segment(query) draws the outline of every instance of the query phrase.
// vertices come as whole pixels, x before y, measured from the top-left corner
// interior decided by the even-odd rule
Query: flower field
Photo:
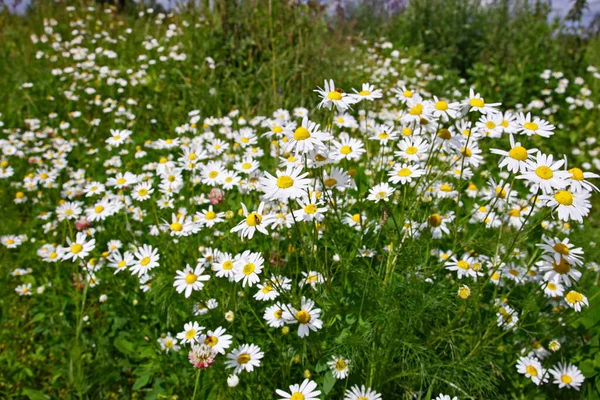
[[[488,68],[470,70],[468,78],[435,62],[438,55],[382,37],[359,36],[335,28],[308,5],[267,2],[228,12],[197,8],[178,13],[138,6],[123,10],[96,3],[42,3],[26,17],[0,14],[0,172],[3,215],[0,231],[0,399],[333,399],[356,400],[399,399],[600,399],[600,158],[600,65],[587,64],[576,71],[530,65],[518,100],[504,93]]]

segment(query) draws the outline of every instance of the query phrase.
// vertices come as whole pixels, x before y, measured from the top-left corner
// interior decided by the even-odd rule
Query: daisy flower
[[[556,189],[564,189],[567,185],[567,180],[570,175],[567,171],[560,170],[560,167],[566,162],[563,160],[554,161],[552,155],[546,155],[538,151],[535,161],[529,159],[526,163],[526,171],[515,178],[519,179],[523,179],[535,184],[538,185],[544,194],[552,193]]]
[[[280,400],[318,400],[321,393],[321,391],[315,390],[317,386],[316,382],[306,379],[300,384],[294,384],[289,386],[290,394],[284,391],[279,389],[276,390],[277,395],[280,396]]]
[[[133,189],[131,195],[134,200],[139,201],[144,201],[150,198],[154,190],[152,187],[152,181],[146,181],[136,185]]]
[[[287,324],[298,324],[298,336],[302,338],[309,335],[310,330],[316,331],[322,328],[323,322],[319,319],[321,310],[318,308],[314,308],[315,304],[312,300],[302,297],[300,310],[295,309],[291,304],[285,305],[283,317]]]
[[[112,136],[107,139],[106,138],[106,143],[114,147],[117,147],[124,143],[130,136],[132,132],[129,130],[119,130],[111,129],[110,131],[111,135]]]
[[[259,275],[262,271],[264,263],[264,259],[260,253],[253,253],[247,250],[241,256],[235,263],[234,278],[236,282],[242,281],[242,287],[249,286],[251,287],[260,280]]]
[[[331,140],[333,137],[327,133],[319,131],[319,125],[308,120],[308,117],[305,116],[302,121],[302,124],[294,130],[289,130],[287,133],[288,142],[284,149],[284,152],[298,154],[298,153],[305,154],[315,150],[319,150],[325,148],[324,142]]]
[[[476,281],[478,277],[484,275],[473,267],[476,265],[476,259],[467,254],[464,254],[459,261],[455,256],[451,257],[449,261],[446,262],[446,269],[452,271],[456,271],[459,279],[461,279],[464,277],[471,277]]]
[[[581,312],[583,306],[589,306],[589,302],[586,296],[576,291],[571,291],[565,296],[565,300],[568,306],[572,308],[577,312]]]
[[[413,139],[404,139],[398,143],[398,148],[401,150],[394,153],[396,156],[409,161],[418,161],[421,159],[425,158],[428,151],[429,146],[428,142],[424,139],[420,137],[417,137]]]
[[[328,209],[324,204],[322,200],[317,199],[317,192],[312,191],[309,199],[306,195],[302,198],[297,199],[298,204],[302,207],[300,209],[293,212],[294,218],[297,220],[310,221],[315,220],[321,222],[324,218],[324,213],[328,211]]]
[[[381,200],[387,202],[393,194],[395,192],[395,188],[391,187],[388,183],[380,183],[369,190],[369,194],[367,198],[368,200],[373,201],[377,203]]]
[[[178,343],[177,339],[173,338],[170,333],[166,333],[168,334],[163,337],[157,339],[157,341],[161,347],[161,350],[165,351],[167,353],[172,350],[173,351],[177,352],[179,351],[181,347],[176,343]]]
[[[212,262],[211,269],[216,272],[216,277],[223,277],[233,279],[235,273],[234,266],[235,261],[230,253],[224,253],[220,252],[216,258],[216,262]]]
[[[469,113],[470,112],[478,111],[482,114],[494,113],[498,113],[497,107],[501,105],[501,103],[492,103],[486,104],[482,97],[479,93],[475,93],[473,89],[471,88],[469,93],[469,97],[465,100],[465,104],[468,108]]]
[[[226,368],[234,368],[233,374],[238,374],[242,371],[252,372],[255,367],[259,367],[261,364],[260,360],[264,357],[264,354],[259,347],[253,344],[244,344],[235,349],[227,355],[228,360],[225,362]]]
[[[215,331],[208,331],[207,333],[200,336],[199,342],[204,344],[210,346],[215,353],[225,354],[225,350],[229,348],[232,342],[232,335],[226,334],[226,330],[222,327],[218,327]]]
[[[248,239],[252,239],[256,231],[257,231],[266,235],[269,233],[266,229],[273,221],[272,215],[264,215],[263,212],[265,204],[261,202],[257,210],[253,212],[249,213],[244,203],[241,204],[244,218],[238,225],[231,229],[231,232],[239,232],[240,238],[248,237]]]
[[[204,287],[203,281],[207,281],[210,279],[210,275],[202,275],[205,269],[199,265],[194,269],[193,269],[187,264],[185,269],[176,271],[176,275],[175,280],[173,285],[178,293],[185,292],[185,297],[188,298],[193,291],[200,290]]]
[[[534,154],[539,151],[536,149],[527,149],[522,146],[520,142],[516,142],[512,134],[509,136],[511,148],[509,151],[494,148],[490,149],[490,153],[501,155],[502,157],[499,162],[499,168],[507,167],[508,171],[515,173],[519,172],[523,173],[527,172],[527,162],[532,154]]]
[[[354,183],[352,179],[348,173],[342,169],[337,167],[332,167],[330,172],[324,172],[323,180],[323,184],[326,189],[330,189],[336,188],[342,191],[354,187]]]
[[[122,256],[118,250],[111,253],[109,257],[109,262],[108,266],[115,269],[114,275],[126,269],[132,265],[134,259],[132,253],[128,251],[124,252]]]
[[[351,160],[359,160],[366,151],[364,148],[364,145],[362,141],[358,139],[347,137],[343,137],[340,142],[333,140],[334,149],[330,152],[329,157],[336,161],[340,161],[344,159]]]
[[[440,119],[446,122],[450,119],[454,119],[460,116],[460,103],[456,102],[449,102],[443,99],[439,99],[437,96],[433,96],[433,101],[431,101],[429,105],[430,109],[429,113],[435,117]]]
[[[215,212],[211,204],[207,210],[203,210],[195,214],[196,222],[202,226],[210,228],[216,224],[224,221],[225,213],[223,212]]]
[[[158,249],[154,248],[150,245],[144,244],[136,249],[134,253],[135,261],[131,268],[131,273],[136,274],[140,277],[145,274],[152,269],[159,266],[158,260],[160,259],[160,255],[158,253]]]
[[[379,400],[383,397],[378,393],[370,388],[366,388],[365,385],[357,386],[359,385],[355,385],[348,389],[345,393],[344,400]]]
[[[591,208],[591,204],[588,198],[592,195],[588,192],[582,191],[573,192],[569,190],[559,190],[550,195],[546,195],[538,196],[540,200],[545,201],[546,207],[556,208],[558,214],[558,218],[563,221],[567,221],[574,220],[583,223],[583,217],[588,215]]]
[[[31,296],[32,294],[32,284],[30,283],[25,283],[27,284],[18,285],[15,289],[16,293],[20,295],[21,296]]]
[[[534,357],[520,357],[518,361],[516,366],[519,373],[524,375],[528,378],[532,380],[537,386],[548,381],[547,371],[543,368],[538,358]]]
[[[536,246],[541,248],[547,254],[553,255],[556,263],[560,263],[561,258],[566,259],[571,264],[580,266],[583,265],[582,257],[584,253],[582,248],[575,248],[575,245],[569,242],[569,237],[562,240],[558,238],[551,238],[544,235],[541,239],[545,242],[541,244],[536,244]]]
[[[448,395],[443,394],[439,394],[434,400],[459,400],[458,397],[452,397]]]
[[[184,330],[177,334],[177,339],[181,340],[183,344],[190,343],[195,343],[205,329],[204,327],[199,325],[197,321],[193,321],[184,324]]]
[[[333,79],[328,80],[330,81],[324,80],[324,88],[320,88],[313,90],[318,93],[321,98],[321,102],[319,103],[318,108],[324,107],[331,110],[334,105],[340,113],[347,109],[356,101],[354,97],[348,95],[339,89],[336,89]]]
[[[268,326],[275,328],[279,328],[285,326],[285,321],[283,318],[283,312],[284,306],[280,303],[276,303],[273,305],[268,307],[264,312],[263,317],[267,323]]]
[[[538,117],[533,117],[533,122],[530,112],[525,115],[522,113],[518,113],[516,122],[518,133],[523,134],[530,136],[536,135],[547,138],[554,134],[553,130],[555,129],[554,125],[550,124],[546,121],[541,119]]]
[[[357,103],[363,100],[373,101],[376,99],[382,98],[383,96],[381,89],[376,89],[375,86],[368,83],[363,83],[360,92],[353,88],[352,90],[356,93],[349,95],[354,98],[354,102]]]
[[[571,174],[568,183],[571,189],[575,191],[599,191],[599,189],[594,185],[586,180],[590,178],[599,178],[600,175],[590,172],[584,172],[578,168],[572,168],[567,171]]]
[[[332,361],[327,362],[333,374],[336,379],[345,379],[349,373],[349,369],[350,361],[342,357],[332,356]]]
[[[549,372],[554,377],[553,383],[557,384],[561,388],[566,387],[570,389],[571,388],[578,390],[585,380],[584,376],[578,368],[572,364],[563,363],[559,363],[559,364],[550,369]]]
[[[424,175],[425,171],[417,165],[412,165],[404,163],[395,163],[393,170],[388,173],[389,177],[389,181],[395,184],[399,183],[402,184],[411,183],[413,180],[413,178],[418,178]]]
[[[67,245],[66,250],[62,256],[62,260],[67,260],[71,259],[74,261],[81,259],[82,260],[88,256],[91,251],[95,248],[95,239],[91,238],[90,240],[87,240],[87,234],[83,232],[78,232],[75,241],[71,241],[71,239],[67,237]]]
[[[276,177],[266,172],[264,177],[260,180],[265,197],[270,200],[277,200],[286,201],[289,199],[295,199],[304,195],[307,193],[307,189],[310,183],[310,179],[306,179],[308,172],[302,173],[302,167],[288,166],[285,172],[279,171],[276,172]]]

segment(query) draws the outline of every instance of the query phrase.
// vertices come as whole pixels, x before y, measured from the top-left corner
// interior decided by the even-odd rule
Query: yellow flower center
[[[360,223],[361,217],[361,215],[357,213],[357,214],[352,215],[351,219],[356,223]]]
[[[250,360],[251,359],[250,355],[246,353],[243,353],[239,355],[237,359],[238,364],[247,364]]]
[[[402,134],[402,135],[406,136],[410,136],[412,135],[412,131],[411,128],[405,127],[407,128],[403,128],[401,132]]]
[[[346,155],[351,153],[352,152],[352,148],[350,146],[346,145],[344,146],[342,146],[340,150],[340,153]]]
[[[468,270],[470,268],[470,264],[467,262],[463,260],[459,260],[457,263],[457,266],[462,269],[464,270]]]
[[[441,224],[442,223],[442,219],[440,215],[438,214],[432,214],[428,219],[428,224],[433,227],[439,227]]]
[[[105,208],[103,206],[99,205],[94,208],[95,213],[99,214],[103,212]]]
[[[291,395],[290,400],[305,400],[305,395],[300,392],[296,392]]]
[[[441,191],[446,192],[450,192],[452,191],[452,187],[450,185],[446,184],[442,184],[440,188]]]
[[[569,192],[565,190],[561,190],[557,192],[554,195],[555,200],[561,205],[567,206],[571,206],[573,203],[574,196]]]
[[[310,204],[304,207],[304,212],[308,214],[315,214],[317,211],[317,206],[313,204]]]
[[[387,139],[389,136],[390,135],[386,132],[383,132],[379,133],[378,137],[381,139]]]
[[[414,116],[421,115],[423,111],[423,105],[419,103],[410,109],[409,114]]]
[[[338,359],[335,364],[335,366],[336,370],[341,371],[345,370],[347,366],[347,363],[342,359]]]
[[[124,260],[120,261],[117,265],[118,267],[122,269],[123,268],[127,265],[126,261]]]
[[[410,146],[406,148],[405,152],[410,155],[413,155],[417,153],[418,151],[417,147],[411,146]]]
[[[498,197],[499,197],[503,199],[505,198],[507,194],[506,190],[502,187],[496,187],[495,191]]]
[[[214,220],[216,217],[217,216],[215,212],[213,211],[208,211],[205,215],[205,219],[208,220]]]
[[[71,246],[71,252],[75,254],[76,254],[80,253],[83,249],[83,245],[76,243]]]
[[[569,249],[565,244],[558,242],[560,243],[556,243],[553,247],[553,250],[562,255],[569,255],[570,253]]]
[[[304,310],[301,310],[297,312],[296,317],[297,321],[301,324],[307,324],[311,319],[310,313]]]
[[[440,138],[444,140],[449,140],[452,138],[452,134],[451,133],[449,130],[444,128],[445,129],[440,129],[437,135]]]
[[[182,231],[183,227],[183,225],[181,223],[177,222],[172,222],[174,223],[170,224],[170,228],[174,231],[178,232]]]
[[[534,377],[537,377],[538,373],[537,369],[533,366],[532,365],[528,365],[526,368],[526,372],[530,375]]]
[[[142,188],[138,190],[138,196],[143,197],[147,195],[148,194],[148,190],[146,188]]]
[[[570,272],[570,266],[568,262],[565,258],[561,257],[560,262],[558,263],[553,262],[552,265],[554,271],[560,274],[566,274]]]
[[[398,171],[397,175],[401,177],[407,177],[411,175],[412,171],[408,168],[403,168]]]
[[[437,101],[435,105],[436,110],[442,111],[446,111],[449,107],[448,108],[448,103],[445,101]]]
[[[145,257],[140,260],[140,264],[143,266],[147,266],[150,262],[151,261],[150,257]]]
[[[519,161],[523,161],[527,160],[528,156],[527,151],[524,147],[520,146],[514,146],[509,152],[509,156],[514,159]]]
[[[403,93],[403,96],[408,98],[412,98],[413,96],[413,92],[409,90],[405,90]]]
[[[340,101],[342,98],[342,94],[336,91],[332,91],[327,94],[328,99],[329,99],[333,101]]]
[[[534,122],[527,122],[523,125],[525,129],[535,131],[539,128],[538,124]]]
[[[117,184],[122,185],[126,183],[126,179],[122,178],[120,178],[117,180]]]
[[[368,96],[372,93],[371,92],[367,90],[363,90],[359,92],[359,95],[362,96]]]
[[[196,331],[193,329],[191,329],[187,331],[185,335],[186,339],[191,339],[195,337],[196,335]]]
[[[566,374],[561,376],[561,381],[566,384],[570,384],[572,383],[572,379],[568,374],[567,376]]]
[[[485,103],[483,99],[479,98],[473,98],[469,100],[469,105],[473,107],[482,108],[485,106]]]
[[[242,169],[250,169],[252,166],[253,165],[249,163],[245,163],[242,165]]]
[[[275,133],[281,133],[283,130],[284,129],[280,126],[275,126],[272,131]]]
[[[578,168],[573,168],[568,170],[568,172],[572,174],[571,178],[574,180],[580,181],[584,180],[584,175],[582,170]]]
[[[576,304],[583,301],[583,296],[578,292],[574,291],[570,291],[565,297],[568,302],[572,304]]]
[[[337,179],[331,177],[324,180],[324,182],[325,186],[330,187],[335,186],[337,183]]]
[[[269,285],[265,285],[262,289],[261,291],[266,294],[267,293],[271,292],[272,290],[273,292],[273,287]]]
[[[553,177],[553,173],[552,169],[547,166],[540,166],[535,170],[536,175],[542,179],[547,180],[551,179]]]
[[[186,276],[185,281],[186,283],[190,285],[196,282],[198,278],[198,276],[191,272]]]
[[[490,129],[490,130],[495,128],[496,126],[496,124],[492,121],[487,121],[486,124],[485,124],[488,129]]]
[[[294,140],[300,141],[301,140],[305,140],[311,137],[311,135],[307,128],[301,127],[299,127],[295,130],[294,135]]]
[[[207,175],[212,179],[213,179],[217,177],[218,175],[218,171],[212,171]]]
[[[255,212],[251,213],[246,217],[246,224],[249,226],[256,226],[261,224],[262,220],[262,216]]]
[[[247,276],[251,274],[255,271],[255,265],[252,263],[247,263],[243,268],[243,274]]]
[[[233,266],[233,262],[229,260],[224,262],[222,268],[225,270],[232,270]]]
[[[462,148],[461,151],[464,157],[471,157],[472,155],[472,151],[468,148]]]
[[[514,217],[520,217],[521,215],[521,210],[519,209],[513,209],[508,212],[509,216]]]
[[[276,183],[278,187],[282,189],[286,189],[292,187],[294,183],[294,180],[289,176],[284,176],[281,176],[278,178]]]
[[[211,346],[209,347],[214,347],[218,342],[218,338],[214,336],[207,336],[205,340],[204,341],[205,344]]]

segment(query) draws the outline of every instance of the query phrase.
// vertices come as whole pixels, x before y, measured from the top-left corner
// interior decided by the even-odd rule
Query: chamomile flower
[[[315,390],[317,386],[316,382],[306,379],[300,384],[294,384],[289,386],[289,393],[279,389],[276,390],[276,394],[280,396],[279,400],[319,400],[320,398],[321,391]]]
[[[209,330],[206,334],[202,334],[199,339],[199,342],[204,344],[210,346],[215,353],[225,354],[225,352],[230,346],[232,342],[232,335],[226,334],[226,330],[222,327],[218,327],[215,331]]]
[[[395,153],[396,156],[408,161],[418,161],[425,158],[427,153],[430,146],[428,142],[424,138],[419,137],[412,139],[404,139],[398,143],[398,147],[400,150]]]
[[[548,381],[548,377],[547,372],[542,366],[539,360],[535,357],[520,357],[518,361],[516,366],[519,373],[524,375],[537,385],[539,385]]]
[[[152,181],[146,181],[138,184],[133,188],[131,195],[134,200],[139,201],[144,201],[150,198],[154,190],[152,187]]]
[[[459,261],[455,256],[451,257],[449,261],[446,262],[446,269],[452,271],[456,271],[459,279],[461,279],[464,277],[471,277],[476,281],[478,277],[484,275],[474,266],[478,264],[474,258],[467,254],[464,254]]]
[[[32,285],[31,283],[27,283],[25,284],[19,285],[15,288],[15,292],[21,296],[31,296],[32,294]]]
[[[302,338],[308,336],[311,330],[316,331],[322,328],[323,324],[320,315],[321,309],[315,308],[315,304],[312,300],[302,297],[300,309],[294,308],[291,304],[285,305],[283,317],[287,324],[298,324],[298,336]]]
[[[355,385],[348,389],[345,393],[344,400],[378,400],[382,399],[382,395],[370,388],[365,387],[365,385],[357,386],[359,385]]]
[[[584,172],[578,168],[572,168],[568,170],[571,175],[568,181],[569,187],[574,191],[600,191],[597,187],[590,182],[587,181],[587,179],[594,178],[600,178],[600,175],[590,172]]]
[[[572,290],[565,296],[565,301],[569,307],[573,308],[576,312],[581,312],[583,306],[589,306],[589,302],[586,296],[579,292]]]
[[[216,224],[224,221],[225,213],[223,212],[215,212],[211,204],[208,209],[196,213],[195,216],[197,223],[204,227],[212,228]]]
[[[475,93],[471,87],[469,97],[465,100],[465,104],[469,112],[477,111],[485,115],[491,113],[498,113],[497,107],[501,105],[501,103],[486,103],[482,97],[479,93]]]
[[[86,233],[82,232],[78,232],[74,241],[67,237],[67,246],[62,256],[62,260],[67,260],[71,259],[74,261],[78,260],[82,260],[88,256],[91,251],[95,248],[95,239],[92,238],[88,240]]]
[[[381,89],[376,89],[375,86],[368,83],[363,83],[359,92],[355,89],[351,89],[356,93],[349,95],[354,98],[354,102],[357,103],[363,100],[373,101],[376,99],[382,98],[383,96]]]
[[[318,93],[321,98],[321,102],[319,103],[318,108],[324,107],[331,110],[334,105],[340,113],[347,109],[356,101],[354,97],[348,95],[341,90],[336,88],[333,80],[331,78],[329,81],[325,80],[324,83],[324,87],[313,90]]]
[[[523,134],[530,136],[537,135],[546,138],[550,137],[554,134],[553,130],[555,129],[554,125],[548,123],[548,122],[537,117],[532,117],[530,113],[525,114],[521,113],[517,115],[517,120],[516,122],[518,133]]]
[[[223,252],[219,252],[216,258],[215,262],[212,262],[211,269],[216,272],[216,277],[224,277],[229,279],[233,279],[235,272],[234,265],[236,261],[234,257],[229,253]]]
[[[582,248],[575,248],[574,244],[570,242],[569,237],[562,240],[558,238],[552,238],[545,236],[541,236],[544,243],[535,245],[541,248],[544,252],[553,256],[556,263],[560,263],[561,258],[564,258],[570,264],[579,266],[583,264],[583,252]]]
[[[318,151],[325,148],[325,144],[324,143],[332,139],[332,136],[319,130],[319,125],[308,120],[308,117],[304,116],[301,126],[287,132],[288,143],[285,147],[284,151],[288,153],[301,154],[307,154],[316,150]]]
[[[136,274],[140,277],[145,274],[152,269],[159,266],[160,255],[158,253],[158,249],[154,248],[150,245],[144,244],[136,249],[134,253],[135,260],[131,268],[131,273]]]
[[[340,161],[344,159],[351,160],[359,160],[366,151],[364,148],[364,145],[362,141],[358,139],[347,137],[343,137],[340,142],[333,140],[332,143],[334,147],[332,151],[328,154],[330,158],[336,161]]]
[[[554,378],[553,383],[557,384],[561,388],[565,387],[570,389],[572,388],[578,390],[585,380],[584,376],[581,372],[575,365],[571,364],[564,363],[560,363],[549,370],[549,372]]]
[[[203,275],[204,267],[198,265],[193,269],[187,264],[185,269],[176,271],[176,276],[173,285],[178,293],[185,292],[185,298],[189,298],[193,291],[200,291],[204,286],[204,281],[208,281],[210,279],[210,275]]]
[[[367,199],[376,203],[383,201],[388,202],[395,191],[395,188],[391,187],[388,183],[379,183],[369,190],[369,194]]]
[[[236,227],[231,229],[231,232],[238,232],[241,238],[248,237],[246,238],[251,239],[257,231],[266,235],[268,234],[267,228],[273,221],[272,216],[263,214],[265,203],[261,202],[257,210],[258,211],[249,212],[244,203],[241,204],[244,218]]]
[[[527,149],[522,146],[520,142],[515,142],[513,135],[509,135],[511,148],[509,151],[491,148],[490,153],[501,155],[502,157],[499,163],[499,167],[502,168],[507,167],[508,171],[515,173],[515,174],[519,172],[523,173],[527,172],[527,162],[532,154],[537,153],[538,149]]]
[[[412,165],[404,163],[398,163],[394,165],[394,168],[389,173],[389,180],[391,183],[398,184],[398,183],[402,184],[411,183],[415,179],[420,177],[424,175],[426,172],[417,165]]]
[[[344,358],[345,357],[332,356],[332,360],[327,362],[333,374],[336,379],[345,379],[349,373],[349,369],[350,361]]]
[[[245,251],[235,263],[234,275],[234,279],[237,283],[241,281],[243,287],[247,286],[251,287],[260,280],[259,275],[262,271],[264,263],[264,259],[260,253],[253,253],[249,251]]]
[[[311,221],[315,220],[319,222],[324,219],[324,213],[328,211],[328,209],[323,202],[323,201],[317,198],[317,192],[313,191],[309,197],[307,196],[297,199],[297,201],[301,208],[293,212],[294,218],[297,220],[307,221]]]
[[[169,332],[165,336],[158,339],[157,340],[161,347],[161,350],[165,351],[167,354],[169,351],[173,351],[177,352],[180,350],[181,346],[178,345],[178,343],[177,339],[173,338]]]
[[[570,190],[558,190],[552,194],[539,196],[540,200],[544,201],[546,206],[551,208],[556,209],[559,219],[563,221],[569,221],[573,220],[582,223],[584,217],[588,215],[591,208],[591,204],[588,199],[591,195],[589,192],[581,191],[574,192]]]
[[[567,180],[570,175],[568,172],[560,169],[565,161],[561,160],[554,161],[553,156],[538,152],[535,161],[529,159],[526,164],[526,171],[517,177],[517,179],[523,179],[535,184],[538,185],[544,194],[550,194],[556,189],[564,189],[567,185]]]
[[[265,311],[263,317],[267,323],[268,326],[275,328],[279,328],[285,326],[285,321],[283,318],[283,314],[284,306],[280,303],[276,303],[273,305],[268,307]]]
[[[308,172],[302,173],[303,167],[298,167],[288,166],[285,171],[276,171],[276,177],[265,171],[265,178],[261,178],[262,189],[267,199],[286,201],[289,199],[295,199],[307,194],[307,189],[310,183],[310,179],[307,180]]]
[[[233,374],[238,374],[243,371],[251,372],[262,364],[260,360],[264,357],[264,354],[259,347],[253,344],[244,344],[235,349],[227,355],[228,360],[225,363],[226,368],[234,368]]]
[[[189,343],[193,343],[197,342],[205,327],[199,325],[197,321],[193,321],[184,324],[184,330],[177,334],[177,339],[181,340],[181,343],[185,344]]]

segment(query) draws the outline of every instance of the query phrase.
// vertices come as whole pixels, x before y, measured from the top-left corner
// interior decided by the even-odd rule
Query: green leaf
[[[31,400],[46,400],[50,399],[50,397],[40,391],[28,388],[24,388],[21,393],[26,396]]]
[[[134,344],[125,339],[123,336],[119,336],[115,339],[114,344],[115,348],[116,347],[118,351],[126,355],[129,355],[133,354],[134,350]]]
[[[325,375],[324,377],[323,388],[324,393],[327,394],[332,390],[336,382],[336,379],[333,375],[331,371],[328,371]]]
[[[133,391],[136,391],[140,389],[148,384],[153,374],[149,373],[148,374],[140,376],[134,383],[133,387],[132,388]]]

